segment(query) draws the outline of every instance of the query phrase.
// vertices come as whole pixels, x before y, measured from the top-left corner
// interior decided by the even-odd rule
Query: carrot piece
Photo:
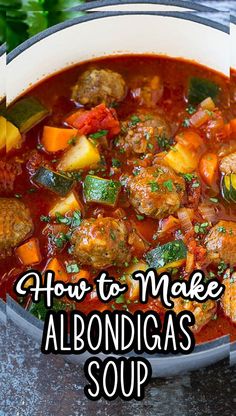
[[[73,139],[78,133],[79,132],[75,129],[70,129],[60,128],[48,126],[44,126],[43,131],[42,139],[42,143],[46,151],[51,152],[55,152],[59,151],[64,150],[69,146],[69,140]]]
[[[203,144],[203,140],[200,135],[195,132],[191,130],[187,130],[189,131],[184,131],[178,134],[177,134],[175,138],[177,142],[189,148],[194,150],[198,150]]]
[[[230,126],[231,134],[234,135],[236,134],[236,118],[230,121]]]
[[[80,135],[87,135],[101,131],[106,131],[108,132],[103,134],[110,138],[120,133],[120,124],[117,118],[116,111],[113,109],[108,108],[103,104],[101,104],[88,111],[81,112],[81,110],[79,110],[75,113],[69,116],[65,121],[71,126],[79,130]]]
[[[218,158],[216,154],[208,152],[203,155],[200,161],[199,166],[199,170],[203,180],[204,180],[206,184],[211,185],[212,185],[216,177],[218,169]]]
[[[22,263],[27,266],[30,265],[36,264],[41,262],[42,258],[40,251],[38,239],[36,238],[31,238],[30,240],[18,247],[15,251],[16,254]]]
[[[52,258],[48,263],[45,270],[50,270],[54,272],[55,274],[55,280],[58,280],[66,282],[69,280],[68,275],[65,270],[63,266],[57,258]]]

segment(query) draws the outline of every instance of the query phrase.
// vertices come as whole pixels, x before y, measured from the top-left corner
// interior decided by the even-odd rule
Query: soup
[[[202,269],[207,279],[217,278],[225,284],[225,292],[219,302],[208,300],[204,304],[176,299],[174,311],[189,310],[193,312],[196,320],[194,330],[197,342],[207,341],[228,333],[236,339],[236,284],[234,268],[236,264],[236,110],[235,106],[236,76],[232,73],[232,81],[222,75],[192,62],[156,56],[122,56],[91,61],[72,67],[40,83],[11,105],[1,117],[0,122],[6,123],[7,133],[6,153],[2,153],[0,164],[0,293],[4,300],[7,292],[14,297],[13,285],[20,273],[31,268],[54,271],[56,279],[73,283],[85,277],[91,284],[102,269],[129,286],[127,293],[106,305],[100,302],[94,290],[81,304],[66,301],[54,302],[54,309],[79,309],[86,313],[94,309],[155,310],[162,316],[165,311],[159,300],[153,300],[145,305],[140,304],[137,282],[132,278],[133,271],[153,267],[159,272],[168,271],[172,278],[188,279],[193,270]],[[42,302],[37,305],[28,300],[17,299],[38,318],[44,319],[46,311]]]

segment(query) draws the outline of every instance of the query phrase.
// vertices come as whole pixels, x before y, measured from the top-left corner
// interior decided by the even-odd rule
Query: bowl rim
[[[209,27],[209,28],[218,30],[225,33],[229,33],[229,27],[221,23],[215,22],[204,17],[199,16],[193,12],[181,12],[183,11],[174,12],[136,11],[131,12],[125,11],[115,12],[95,12],[74,18],[58,24],[43,31],[34,36],[15,48],[14,50],[7,54],[7,63],[11,62],[30,47],[33,46],[42,40],[57,32],[75,25],[90,21],[117,16],[138,15],[147,15],[168,17],[186,20]],[[43,323],[33,316],[26,310],[23,308],[8,295],[5,307],[1,301],[0,304],[0,308],[7,316],[7,309],[15,312],[22,321],[27,321],[40,330],[41,330]],[[195,349],[192,354],[192,359],[195,354],[203,353],[205,351],[212,353],[219,348],[230,344],[229,335],[224,335],[213,340],[196,345]],[[145,0],[124,0],[128,3],[145,3]],[[179,2],[165,1],[165,4],[177,5]],[[110,0],[103,2],[103,5],[111,4]],[[0,49],[0,55],[2,48],[6,52],[6,46],[4,45]],[[162,357],[167,358],[159,353],[158,358]],[[155,358],[158,356],[153,354],[150,358]],[[146,3],[154,3],[150,0],[147,0]],[[183,357],[183,355],[178,355],[175,357]],[[111,1],[114,5],[114,1],[118,4],[116,0]],[[100,2],[96,2],[93,4],[101,4]],[[208,8],[208,11],[216,10]],[[236,17],[233,21],[236,25]],[[186,0],[185,5],[187,6],[188,2]]]
[[[28,39],[18,46],[13,50],[7,54],[7,64],[11,62],[22,53],[35,44],[40,41],[59,31],[63,30],[75,25],[99,19],[103,19],[111,17],[119,16],[138,15],[146,15],[176,18],[186,20],[209,27],[220,31],[225,33],[229,33],[229,26],[225,25],[221,23],[210,20],[201,16],[195,15],[190,12],[173,12],[169,11],[165,12],[145,11],[116,11],[114,12],[94,12],[81,16],[71,19],[53,26],[43,31]]]
[[[173,6],[186,8],[192,9],[189,11],[205,11],[214,12],[217,10],[212,7],[197,3],[193,3],[192,1],[188,0],[131,0],[98,0],[92,1],[94,0],[88,0],[86,3],[70,8],[70,11],[84,11],[97,8],[116,5],[133,4],[148,4],[168,6]]]

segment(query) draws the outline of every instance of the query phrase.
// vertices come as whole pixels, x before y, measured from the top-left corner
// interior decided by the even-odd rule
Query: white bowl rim
[[[217,12],[214,8],[197,3],[193,3],[192,1],[188,0],[131,0],[98,0],[94,1],[92,0],[88,0],[87,2],[78,6],[75,6],[68,10],[73,11],[81,11],[103,7],[116,5],[133,4],[150,4],[157,5],[182,7],[186,9],[191,9],[191,11]]]
[[[77,17],[58,24],[47,29],[39,33],[22,43],[9,53],[7,55],[7,63],[9,63],[17,57],[26,50],[38,42],[58,31],[62,30],[77,24],[94,20],[118,16],[137,15],[154,15],[166,17],[170,17],[179,19],[188,20],[198,24],[201,24],[220,31],[225,33],[229,33],[229,26],[207,19],[197,15],[191,14],[191,12],[173,12],[169,11],[165,12],[147,11],[135,11],[131,12],[125,11],[115,12],[93,12],[89,14],[82,16]]]

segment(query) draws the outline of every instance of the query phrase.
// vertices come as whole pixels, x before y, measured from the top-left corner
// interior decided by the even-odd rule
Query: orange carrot
[[[177,134],[175,138],[177,142],[191,149],[195,150],[199,150],[199,149],[203,144],[203,140],[200,135],[195,132],[191,130],[187,130],[189,131],[184,131],[178,134]]]
[[[79,132],[75,129],[70,129],[60,128],[48,126],[44,126],[42,138],[42,143],[46,151],[51,152],[55,152],[59,151],[64,150],[69,146],[69,142],[74,138],[75,138],[78,133]]]
[[[27,266],[30,265],[36,264],[41,262],[42,258],[39,247],[39,243],[37,238],[32,238],[17,248],[15,252],[18,257],[23,264]]]
[[[231,119],[230,124],[231,134],[234,134],[235,136],[236,132],[236,118],[232,120]]]
[[[66,282],[69,280],[68,275],[65,270],[63,266],[57,258],[52,258],[48,263],[45,270],[49,270],[54,271],[55,275],[55,280],[58,280]]]
[[[216,154],[208,152],[203,155],[200,161],[199,166],[199,170],[203,180],[204,180],[206,184],[211,185],[212,185],[216,177],[218,169],[218,158]]]

